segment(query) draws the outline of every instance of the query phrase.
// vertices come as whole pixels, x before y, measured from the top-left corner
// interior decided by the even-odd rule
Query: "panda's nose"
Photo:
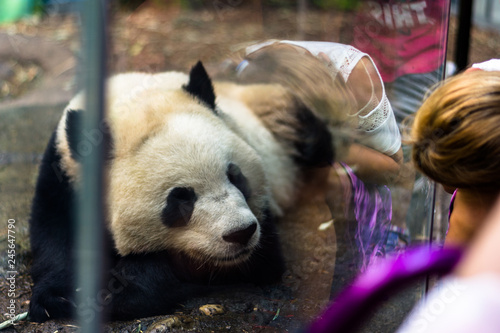
[[[242,245],[246,245],[256,230],[257,229],[257,225],[254,221],[254,223],[247,227],[246,228],[234,231],[222,236],[222,237],[226,242],[233,243],[237,243]]]

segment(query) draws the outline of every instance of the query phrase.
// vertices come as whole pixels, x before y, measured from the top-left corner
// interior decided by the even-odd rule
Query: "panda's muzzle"
[[[229,263],[237,261],[239,261],[243,258],[247,258],[251,253],[252,252],[250,249],[246,248],[245,249],[241,251],[236,254],[231,256],[227,256],[219,258],[217,258],[217,260],[220,264],[222,262],[225,263]]]
[[[255,223],[253,223],[247,227],[234,231],[232,231],[222,236],[223,240],[230,243],[234,243],[239,245],[246,246],[254,234],[257,228],[257,223],[253,222]]]

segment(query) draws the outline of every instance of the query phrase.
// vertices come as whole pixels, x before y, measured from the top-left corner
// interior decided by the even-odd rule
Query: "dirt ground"
[[[40,156],[64,105],[76,90],[81,57],[80,20],[72,14],[64,15],[48,12],[40,17],[33,17],[14,23],[0,26],[0,215],[1,221],[16,220],[17,237],[16,313],[27,311],[31,285],[29,274],[30,260],[27,222]],[[126,322],[109,323],[105,327],[104,332],[159,332],[180,331],[203,332],[282,332],[298,330],[315,317],[329,300],[333,281],[338,290],[347,283],[356,270],[349,256],[349,245],[338,241],[348,227],[346,221],[338,220],[324,231],[317,228],[332,218],[312,179],[297,207],[288,213],[279,226],[285,251],[288,269],[281,285],[259,288],[247,285],[230,287],[218,294],[193,299],[181,305],[175,314]],[[296,8],[261,7],[259,1],[215,1],[203,8],[189,9],[175,2],[167,6],[156,6],[152,1],[134,10],[112,10],[110,14],[108,67],[110,72],[179,70],[186,71],[199,60],[203,61],[211,73],[216,73],[221,63],[245,43],[269,38],[288,39],[328,40],[348,43],[353,13],[332,10],[320,11],[311,8],[299,15]],[[387,333],[395,329],[420,293],[420,285],[384,304],[384,310],[362,331]],[[499,57],[500,39],[496,30],[474,28],[470,55],[471,63]],[[4,332],[77,332],[78,328],[72,321],[50,321],[43,324],[22,322]],[[4,320],[9,285],[5,278],[7,269],[6,250],[2,244],[0,259],[0,322]],[[205,304],[219,304],[224,307],[222,313],[208,317],[198,309]],[[448,59],[453,59],[456,23],[453,18],[450,26]],[[0,241],[6,245],[6,224],[1,224]]]

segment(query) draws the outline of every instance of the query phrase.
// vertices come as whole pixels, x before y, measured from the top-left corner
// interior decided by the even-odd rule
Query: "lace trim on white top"
[[[374,110],[365,116],[357,116],[360,120],[359,127],[361,134],[360,142],[367,146],[390,156],[396,153],[401,148],[401,135],[393,112],[388,99],[384,93],[382,100]]]
[[[373,131],[384,124],[389,117],[390,112],[392,109],[386,95],[384,94],[381,101],[375,105],[370,112],[366,115],[362,116],[363,115],[358,115],[358,127],[364,131],[369,132]],[[370,102],[374,102],[372,99]]]

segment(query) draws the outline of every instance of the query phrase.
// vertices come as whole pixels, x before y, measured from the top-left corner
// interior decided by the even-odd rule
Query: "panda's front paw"
[[[39,291],[35,289],[32,297],[30,301],[29,314],[30,321],[37,322],[44,322],[51,319],[71,318],[75,312],[76,308],[76,304],[68,297],[59,295],[49,290]]]

